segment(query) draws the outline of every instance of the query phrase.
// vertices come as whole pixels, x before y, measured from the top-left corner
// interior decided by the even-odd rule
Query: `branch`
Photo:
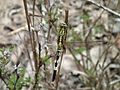
[[[101,8],[114,15],[120,17],[120,14],[104,6],[95,2],[92,0],[86,0],[89,2]]]

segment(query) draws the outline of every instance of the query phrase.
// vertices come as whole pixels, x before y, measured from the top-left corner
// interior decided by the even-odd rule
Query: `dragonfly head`
[[[67,27],[67,24],[63,22],[61,24],[60,22],[60,27]]]

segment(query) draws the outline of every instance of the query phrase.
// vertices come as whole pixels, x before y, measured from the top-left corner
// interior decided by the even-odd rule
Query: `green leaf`
[[[95,29],[95,33],[100,33],[104,30],[102,26],[100,25],[98,25],[94,27]]]
[[[90,17],[89,15],[85,14],[80,17],[85,21],[88,21]]]
[[[8,84],[8,85],[10,88],[12,90],[14,89],[14,82],[15,82],[17,77],[16,76],[15,74],[11,74]]]
[[[43,59],[44,63],[46,64],[50,64],[50,61],[49,56],[45,56]]]
[[[81,53],[87,49],[85,47],[81,47],[76,49],[75,50],[76,53]]]

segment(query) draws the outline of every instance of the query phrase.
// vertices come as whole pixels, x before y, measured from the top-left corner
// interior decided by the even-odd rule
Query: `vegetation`
[[[27,26],[20,28],[15,31],[11,31],[9,35],[18,35],[25,32],[24,39],[21,44],[13,45],[12,42],[9,46],[5,47],[4,46],[0,48],[0,77],[3,87],[0,87],[4,90],[63,90],[120,90],[120,64],[119,55],[120,57],[119,48],[120,50],[119,41],[119,31],[114,33],[114,26],[110,24],[112,24],[111,20],[115,19],[116,17],[120,18],[120,14],[107,7],[111,4],[111,0],[102,1],[101,0],[102,4],[89,0],[82,1],[78,2],[76,1],[70,2],[71,6],[67,5],[63,2],[56,0],[53,2],[50,0],[23,0],[23,3]],[[71,71],[65,75],[65,73],[61,73],[62,71],[63,60],[67,60],[64,58],[65,55],[72,56],[73,62],[71,63],[75,63],[78,73],[74,75],[73,71],[77,70],[72,70],[74,67],[71,67]],[[72,77],[71,81],[74,81],[74,78],[78,80],[73,83],[70,86],[68,82],[67,84],[67,80],[70,77]],[[81,7],[77,7],[77,3],[82,3]],[[75,7],[77,13],[75,13],[71,7]],[[31,8],[29,11],[29,4],[33,6]],[[74,12],[75,16],[71,14]],[[118,0],[118,5],[120,1]],[[68,63],[72,61],[67,61]],[[68,75],[71,74],[71,76]]]

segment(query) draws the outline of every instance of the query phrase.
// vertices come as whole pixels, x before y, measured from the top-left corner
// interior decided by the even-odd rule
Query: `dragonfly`
[[[58,65],[58,61],[61,57],[62,58],[63,55],[62,54],[66,52],[66,47],[65,46],[67,34],[67,25],[65,23],[61,23],[60,26],[59,30],[58,31],[57,44],[56,57],[55,58],[54,69],[52,77],[52,81],[54,81],[56,79],[57,69],[59,66]]]

